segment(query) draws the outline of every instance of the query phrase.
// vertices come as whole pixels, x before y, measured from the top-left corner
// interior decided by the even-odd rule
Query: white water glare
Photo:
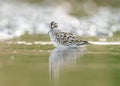
[[[49,24],[51,21],[55,21],[59,23],[59,29],[77,34],[81,36],[105,36],[109,37],[113,36],[113,33],[119,31],[120,31],[120,9],[118,8],[116,9],[108,7],[101,7],[97,8],[97,11],[89,16],[90,17],[84,17],[76,18],[76,17],[69,14],[70,10],[71,12],[70,8],[72,8],[72,5],[68,2],[62,3],[58,5],[40,5],[18,2],[13,2],[8,0],[9,2],[1,0],[0,1],[0,40],[10,39],[11,38],[18,37],[26,33],[26,32],[30,34],[47,34],[49,30]],[[89,12],[86,7],[86,4],[84,10],[89,13]]]

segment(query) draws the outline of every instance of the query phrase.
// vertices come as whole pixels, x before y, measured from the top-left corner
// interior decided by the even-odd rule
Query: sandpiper
[[[80,37],[71,33],[63,32],[58,29],[58,24],[56,22],[52,21],[50,24],[50,31],[48,32],[50,36],[50,38],[52,42],[55,47],[77,47],[82,45],[89,44],[89,42],[88,41],[84,41],[79,39]]]

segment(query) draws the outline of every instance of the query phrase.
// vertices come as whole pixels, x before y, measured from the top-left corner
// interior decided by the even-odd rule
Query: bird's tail
[[[78,43],[78,45],[82,45],[91,44],[87,41],[82,41]]]

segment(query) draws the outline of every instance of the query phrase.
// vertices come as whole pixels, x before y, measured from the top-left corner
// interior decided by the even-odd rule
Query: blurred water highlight
[[[0,40],[10,39],[11,38],[18,37],[26,33],[26,32],[30,34],[46,34],[49,30],[49,23],[54,20],[55,21],[59,23],[59,29],[63,31],[71,32],[77,34],[81,36],[96,36],[109,37],[113,36],[113,33],[119,31],[120,31],[120,8],[104,7],[95,8],[97,9],[96,12],[94,12],[88,7],[92,4],[92,6],[96,6],[95,5],[94,3],[86,3],[83,5],[85,11],[91,15],[87,17],[78,17],[78,18],[69,14],[71,12],[70,8],[72,8],[72,5],[68,2],[64,2],[56,5],[55,3],[48,5],[39,5],[27,3],[19,2],[21,3],[13,2],[5,2],[1,0],[0,1]]]

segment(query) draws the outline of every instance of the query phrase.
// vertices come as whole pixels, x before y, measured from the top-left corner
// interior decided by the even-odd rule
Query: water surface
[[[82,47],[78,48],[72,48],[60,49],[54,48],[56,49],[46,50],[26,49],[7,49],[1,48],[0,51],[0,82],[1,86],[74,86],[72,85],[79,86],[119,86],[120,74],[120,53],[119,55],[120,50],[120,46],[115,45],[113,46],[108,45],[108,46],[91,45],[91,46]]]

